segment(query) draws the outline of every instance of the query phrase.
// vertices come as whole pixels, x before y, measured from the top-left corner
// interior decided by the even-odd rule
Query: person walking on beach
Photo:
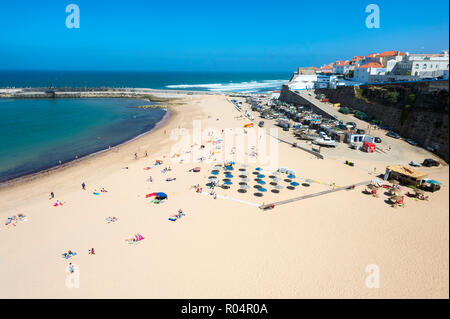
[[[133,154],[135,155],[135,159],[138,159],[138,157],[137,153]]]
[[[50,194],[50,198],[48,199],[53,199],[54,198],[54,194],[52,191]]]
[[[148,154],[146,150],[145,153],[145,157],[148,157]]]
[[[81,185],[83,190],[86,190],[85,186],[86,188],[86,186],[84,182],[83,181],[82,185]]]

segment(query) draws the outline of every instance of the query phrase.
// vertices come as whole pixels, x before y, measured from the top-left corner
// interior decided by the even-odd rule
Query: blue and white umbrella
[[[290,185],[295,186],[299,186],[299,183],[297,182],[291,182]]]

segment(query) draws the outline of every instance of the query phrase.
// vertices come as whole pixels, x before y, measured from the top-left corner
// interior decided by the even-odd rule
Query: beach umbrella
[[[254,169],[257,171],[262,171],[262,168],[258,167]]]
[[[263,178],[266,176],[262,174],[260,174],[256,176],[259,178]]]
[[[257,185],[253,186],[255,189],[258,189],[262,187],[261,185]]]
[[[249,179],[247,178],[242,178],[241,181],[245,182],[249,182]]]
[[[275,182],[278,182],[282,180],[279,178],[273,178],[274,183]]]
[[[225,176],[228,178],[232,178],[235,177],[231,174],[226,174]]]
[[[271,192],[274,193],[278,194],[280,191],[276,189],[272,189]]]
[[[262,187],[258,189],[260,190],[258,191],[263,192],[267,192],[267,189],[266,189]]]
[[[258,197],[262,197],[264,195],[262,193],[256,192],[258,193],[254,193],[254,196]]]
[[[247,175],[242,175],[244,174],[238,176],[241,178],[247,178]]]
[[[296,176],[292,174],[290,174],[286,177],[293,179],[291,178],[296,178]]]
[[[247,183],[245,182],[239,182],[239,185],[247,185]]]
[[[229,171],[234,170],[234,168],[230,166],[226,166],[225,169],[227,170],[231,170]]]
[[[211,174],[213,175],[217,175],[220,173],[217,171],[212,171]]]
[[[162,198],[167,198],[167,194],[163,192],[158,192],[157,191],[156,196]]]
[[[244,189],[238,189],[240,190],[236,190],[240,193],[245,193],[248,191]]]
[[[307,183],[302,183],[302,186],[307,187],[309,187],[311,185]]]
[[[240,188],[246,190],[250,188],[248,185],[241,185]]]
[[[258,180],[257,183],[262,185],[266,184],[266,182],[262,180]]]
[[[299,183],[295,182],[291,182],[290,185],[295,186],[299,186]]]
[[[290,179],[284,179],[284,181],[288,183],[292,182],[292,180]]]
[[[314,181],[310,179],[306,179],[306,182],[309,183],[313,183]]]
[[[226,178],[222,180],[225,182],[227,182],[231,180],[227,178]]]
[[[275,171],[271,174],[276,175],[280,175],[280,172],[276,171]]]
[[[273,186],[276,186],[278,184],[275,182],[270,182],[269,184]]]
[[[269,178],[273,179],[277,177],[273,175],[269,175]]]
[[[283,189],[283,186],[281,185],[276,185],[275,188],[278,189]]]
[[[210,182],[214,182],[218,180],[217,177],[214,176],[214,177],[209,178],[208,181]]]
[[[230,185],[234,184],[230,181],[227,181],[223,183],[226,185]]]

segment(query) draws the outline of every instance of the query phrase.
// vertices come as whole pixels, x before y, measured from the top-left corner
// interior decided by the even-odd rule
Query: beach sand
[[[301,185],[307,178],[316,181],[308,187],[300,186],[294,190],[282,189],[278,195],[268,192],[261,198],[255,197],[253,187],[245,194],[238,193],[236,184],[228,190],[217,189],[217,195],[232,197],[246,203],[198,194],[190,186],[206,183],[214,163],[174,163],[170,161],[170,150],[177,141],[168,139],[170,132],[177,127],[192,128],[194,120],[201,120],[202,127],[229,128],[240,127],[247,122],[234,118],[240,114],[223,95],[193,95],[172,110],[172,115],[163,127],[115,149],[92,157],[33,180],[0,189],[0,298],[449,298],[449,166],[419,169],[444,184],[439,192],[429,193],[430,201],[417,201],[407,198],[405,208],[393,208],[384,201],[388,198],[382,194],[377,198],[363,194],[363,186],[350,191],[341,191],[284,205],[265,211],[253,206],[330,189],[329,183],[344,186],[373,179],[371,172],[374,166],[380,174],[388,163],[360,160],[354,168],[343,164],[344,159],[330,158],[319,160],[312,155],[283,143],[278,144],[279,164],[295,170]],[[67,288],[66,281],[69,275],[66,270],[69,261],[78,266],[79,288]],[[379,271],[379,288],[367,288],[368,265],[376,265]],[[162,204],[154,204],[144,195],[153,192],[166,192],[169,200]],[[27,215],[28,221],[7,228],[4,224],[7,217],[19,214]],[[138,232],[146,238],[137,245],[129,245],[124,241]],[[167,219],[181,208],[187,215],[173,223]],[[260,163],[249,163],[249,185],[254,185],[252,172]],[[69,249],[78,253],[69,260],[61,258],[61,254]],[[111,215],[119,220],[108,225],[104,220]],[[147,170],[156,160],[164,160],[163,164]],[[199,165],[202,170],[198,174],[187,170]],[[98,195],[91,194],[102,187],[109,191]],[[62,207],[52,207],[56,200],[64,202]],[[162,174],[161,169],[171,166],[172,171]],[[95,256],[87,254],[90,248],[95,248]],[[53,190],[55,199],[47,199]],[[84,181],[88,190],[80,189]],[[168,176],[177,179],[167,183]],[[140,159],[133,159],[136,151]],[[149,158],[142,157],[146,150]],[[151,175],[154,182],[146,181]]]

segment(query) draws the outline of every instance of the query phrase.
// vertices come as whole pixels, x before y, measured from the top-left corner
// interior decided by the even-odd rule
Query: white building
[[[330,81],[332,77],[331,77],[327,75],[322,74],[318,74],[317,76],[317,80],[315,84],[314,88],[326,88],[330,87]]]
[[[333,73],[336,74],[345,74],[347,73],[355,67],[352,65],[351,65],[350,61],[335,61],[335,62],[333,65]]]
[[[298,68],[298,71],[294,73],[288,84],[289,88],[292,90],[298,90],[313,89],[315,86],[315,82],[316,84],[318,76],[316,73],[316,68],[310,67],[306,68]]]
[[[382,67],[384,66],[379,63],[372,62],[365,64],[361,65],[355,68],[354,73],[353,80],[359,82],[363,83],[384,82],[384,76],[386,72],[386,68]]]
[[[432,78],[436,77],[445,76],[445,71],[449,71],[449,56],[448,52],[444,51],[440,54],[407,54],[403,57],[402,61],[397,62],[390,72],[394,75],[405,75],[422,78]]]

